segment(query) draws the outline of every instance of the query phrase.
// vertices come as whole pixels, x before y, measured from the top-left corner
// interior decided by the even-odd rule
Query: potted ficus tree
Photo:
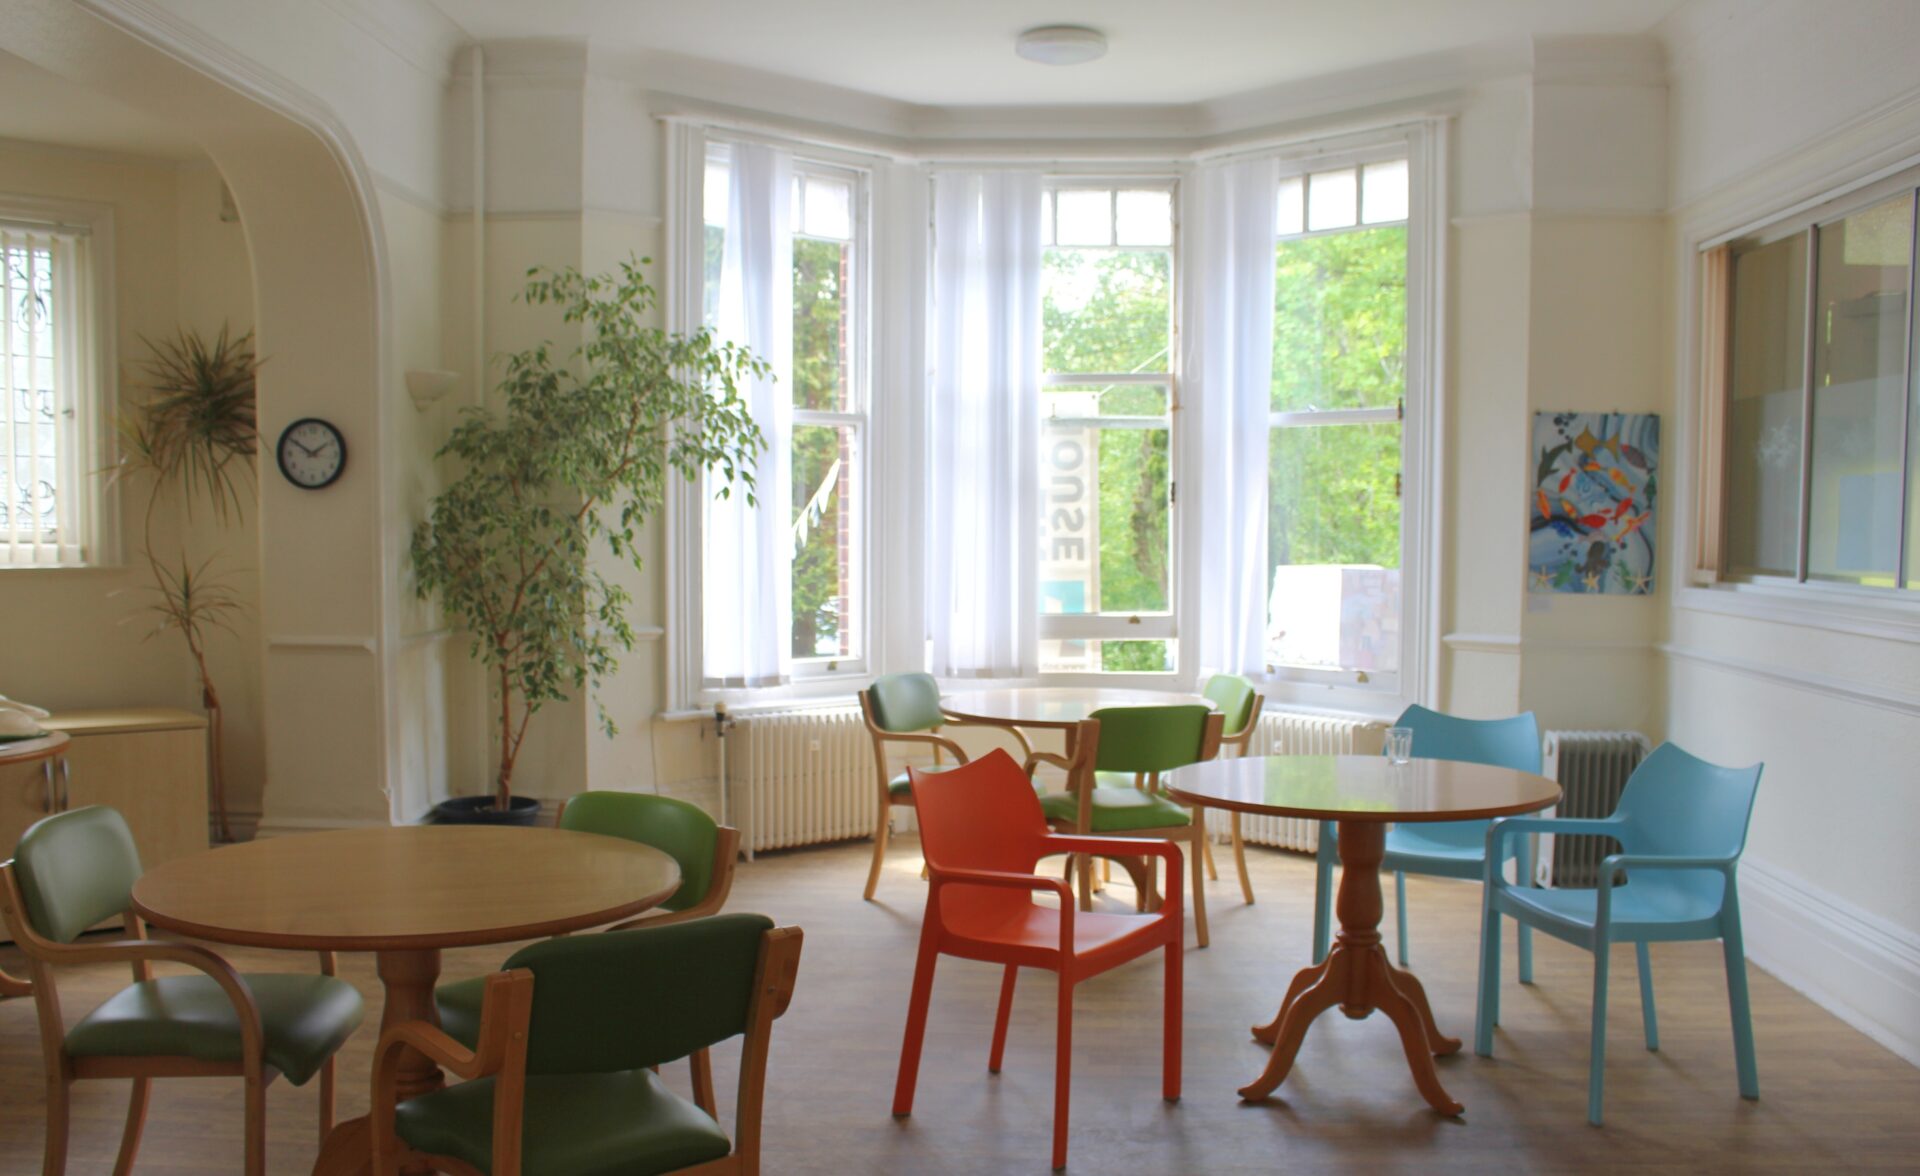
[[[486,668],[495,707],[498,769],[491,795],[454,797],[435,807],[438,820],[530,824],[538,801],[511,795],[517,759],[532,715],[608,674],[635,637],[624,613],[630,594],[601,575],[589,557],[598,543],[614,558],[641,566],[636,529],[662,505],[669,477],[719,473],[721,496],[737,487],[753,501],[753,466],[766,442],[739,392],[739,384],[769,370],[756,356],[703,330],[683,334],[644,324],[657,302],[639,267],[644,259],[606,275],[586,276],[573,269],[528,271],[527,303],[558,307],[565,322],[580,325],[582,342],[558,358],[548,342],[508,356],[498,409],[470,408],[439,453],[459,460],[460,475],[432,501],[429,517],[415,529],[410,554],[420,596],[438,600],[451,620],[472,634],[472,654]],[[611,735],[613,721],[601,708],[599,720]]]
[[[239,520],[252,493],[253,461],[257,445],[256,370],[252,331],[233,336],[225,325],[211,342],[184,327],[171,339],[143,340],[150,353],[140,368],[147,395],[118,416],[122,458],[112,476],[145,475],[152,483],[142,520],[142,554],[152,580],[154,634],[177,629],[191,654],[209,724],[209,793],[219,841],[233,841],[225,793],[223,711],[207,659],[213,629],[232,631],[230,617],[244,609],[243,599],[215,568],[213,558],[196,563],[186,554],[187,536],[180,536],[176,566],[156,543],[156,519],[165,503],[177,497],[191,519],[195,500],[206,500],[221,526]]]

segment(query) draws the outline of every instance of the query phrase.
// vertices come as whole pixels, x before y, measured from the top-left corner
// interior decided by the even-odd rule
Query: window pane
[[[1056,248],[1043,253],[1043,370],[1053,373],[1167,371],[1171,326],[1171,256],[1163,251],[1099,251]],[[1072,193],[1061,192],[1062,205]]]
[[[1812,469],[1808,535],[1809,577],[1884,586],[1896,583],[1906,409],[1905,355],[1913,201],[1908,194],[1819,229],[1816,287]]]
[[[1042,389],[1042,417],[1048,419],[1106,417],[1166,417],[1169,404],[1168,388],[1164,385],[1115,384],[1099,386],[1053,386]]]
[[[1110,190],[1080,190],[1064,189],[1056,192],[1057,212],[1057,240],[1059,245],[1107,246],[1112,244],[1112,211]]]
[[[1305,193],[1305,178],[1297,176],[1281,180],[1279,188],[1277,233],[1282,236],[1302,233],[1305,229],[1304,209]]]
[[[852,187],[847,181],[807,176],[804,183],[802,232],[806,235],[846,240],[852,237]]]
[[[1406,228],[1394,226],[1280,241],[1276,248],[1275,324],[1272,406],[1279,411],[1394,406],[1405,387]]]
[[[1385,671],[1398,670],[1400,649],[1400,503],[1395,491],[1401,456],[1401,427],[1396,421],[1371,424],[1273,429],[1270,444],[1271,500],[1269,522],[1271,574],[1266,645],[1267,661],[1278,666]]]
[[[1727,567],[1730,572],[1793,575],[1797,569],[1805,334],[1806,238],[1798,234],[1733,256],[1724,539]]]
[[[1055,244],[1055,231],[1054,226],[1055,216],[1054,193],[1050,191],[1044,191],[1042,197],[1042,243],[1049,246]]]
[[[1116,196],[1116,241],[1120,246],[1169,246],[1172,242],[1172,216],[1171,193],[1164,190],[1119,191]]]
[[[848,333],[852,326],[848,286],[851,247],[844,243],[797,238],[793,240],[794,319],[792,363],[793,401],[795,408],[834,411],[847,409],[850,402],[849,344]]]
[[[1170,551],[1168,428],[1107,428],[1078,424],[1048,424],[1042,432],[1042,481],[1044,501],[1040,590],[1042,612],[1060,614],[1163,612],[1167,610]]]
[[[799,425],[793,429],[792,456],[793,551],[791,655],[797,658],[846,658],[858,655],[860,644],[857,629],[860,564],[856,533],[855,436],[852,427]]]
[[[1407,219],[1408,211],[1408,162],[1402,159],[1365,166],[1362,189],[1362,220],[1368,224]]]
[[[1335,171],[1315,173],[1309,178],[1307,206],[1308,210],[1307,225],[1309,230],[1318,231],[1344,227],[1356,224],[1357,182],[1357,170],[1352,168]]]
[[[0,448],[0,530],[15,529],[23,541],[56,536],[58,529],[57,497],[61,490],[57,462],[59,443],[54,369],[56,330],[52,251],[27,242],[0,247],[0,322],[8,349],[0,358],[0,428],[5,447]]]
[[[1044,639],[1039,642],[1039,664],[1041,673],[1076,672],[1172,672],[1175,668],[1176,642],[1169,640],[1142,640],[1138,641],[1075,639],[1054,640]]]
[[[709,158],[705,168],[703,191],[703,218],[706,225],[723,228],[728,221],[730,169],[726,160]]]

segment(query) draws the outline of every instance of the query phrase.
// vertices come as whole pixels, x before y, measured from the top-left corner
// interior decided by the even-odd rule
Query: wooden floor
[[[1100,1173],[1359,1172],[1848,1171],[1920,1169],[1920,1073],[1757,969],[1751,980],[1763,1099],[1749,1104],[1737,1096],[1719,950],[1715,943],[1655,946],[1662,1051],[1643,1050],[1631,951],[1615,957],[1606,1127],[1585,1123],[1590,956],[1541,937],[1535,986],[1508,982],[1495,1060],[1470,1055],[1478,891],[1466,883],[1413,879],[1413,958],[1444,1031],[1469,1039],[1468,1051],[1440,1062],[1443,1083],[1468,1109],[1462,1121],[1438,1118],[1415,1093],[1389,1023],[1326,1017],[1316,1023],[1280,1096],[1264,1105],[1242,1105],[1233,1091],[1259,1073],[1266,1054],[1246,1030],[1269,1017],[1310,946],[1311,861],[1291,854],[1252,849],[1258,906],[1242,906],[1230,875],[1211,885],[1212,947],[1187,952],[1185,1098],[1173,1105],[1158,1098],[1158,961],[1141,961],[1082,986],[1077,1003],[1071,1168]],[[888,1114],[923,891],[914,839],[898,839],[875,904],[859,901],[870,847],[860,844],[770,855],[742,868],[730,905],[805,927],[807,938],[795,1003],[775,1031],[765,1124],[767,1173],[1045,1173],[1050,1124],[1053,990],[1037,972],[1018,994],[1005,1072],[992,1078],[985,1068],[999,969],[950,959],[941,963],[915,1115],[897,1122]],[[213,1174],[238,1170],[241,1101],[238,1080],[157,1081],[139,1172]],[[33,1011],[28,1001],[0,1003],[0,1174],[39,1171],[43,1098]],[[76,1087],[73,1174],[108,1172],[124,1109],[124,1082],[93,1082]],[[304,1173],[314,1153],[314,1092],[275,1084],[270,1097],[270,1170]],[[369,996],[369,1023],[343,1053],[342,1116],[364,1111],[379,992],[368,957],[342,957],[342,972]],[[72,972],[64,988],[72,1018],[123,982],[118,968]],[[243,971],[309,967],[309,957],[233,950]],[[448,952],[448,976],[495,966],[505,949]],[[736,1046],[717,1058],[723,1113],[730,1115]]]

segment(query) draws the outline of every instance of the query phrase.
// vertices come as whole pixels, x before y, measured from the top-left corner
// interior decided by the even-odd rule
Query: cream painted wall
[[[1531,327],[1527,353],[1529,400],[1524,429],[1536,411],[1658,412],[1670,424],[1666,356],[1668,304],[1662,276],[1667,237],[1664,217],[1568,215],[1536,218],[1531,235]],[[1522,617],[1521,708],[1535,711],[1543,729],[1630,729],[1658,737],[1663,725],[1657,693],[1647,688],[1656,676],[1654,648],[1662,612],[1659,598],[1529,593]],[[1657,516],[1656,571],[1671,555],[1673,502],[1661,501]],[[1521,502],[1532,471],[1520,470]],[[1524,578],[1524,547],[1518,563]]]
[[[0,194],[83,201],[112,207],[114,256],[110,292],[117,358],[108,391],[118,404],[136,404],[143,395],[139,363],[150,354],[142,337],[162,341],[184,326],[210,339],[226,324],[239,333],[253,325],[253,299],[246,243],[240,225],[221,221],[221,182],[211,165],[69,150],[47,145],[0,142]],[[201,699],[191,657],[177,632],[155,633],[149,610],[151,577],[142,556],[141,527],[151,496],[149,482],[129,480],[118,497],[124,540],[120,565],[82,570],[13,569],[0,573],[0,613],[35,620],[11,627],[0,692],[56,709],[159,704],[199,711]],[[168,495],[156,514],[155,549],[170,564],[186,552],[194,563],[217,556],[214,567],[241,604],[230,633],[214,631],[209,646],[209,668],[223,703],[229,810],[244,817],[257,814],[265,773],[264,727],[261,709],[258,508],[253,503],[231,525],[221,526],[203,502],[190,519],[178,495]],[[241,485],[251,499],[255,485],[245,478]]]
[[[1670,737],[1702,755],[1729,763],[1766,762],[1745,865],[1747,939],[1753,958],[1920,1064],[1920,870],[1910,845],[1920,814],[1912,767],[1920,758],[1920,638],[1911,622],[1852,624],[1827,602],[1765,616],[1728,613],[1740,603],[1724,590],[1687,589],[1671,595],[1661,653]],[[1746,224],[1859,175],[1920,156],[1920,96],[1910,64],[1920,37],[1920,7],[1867,0],[1841,5],[1742,5],[1694,0],[1661,26],[1672,70],[1671,167],[1674,215],[1667,270],[1677,336],[1670,377],[1683,428],[1693,401],[1692,275],[1694,241]],[[1695,471],[1686,449],[1670,448],[1669,504],[1685,509]]]

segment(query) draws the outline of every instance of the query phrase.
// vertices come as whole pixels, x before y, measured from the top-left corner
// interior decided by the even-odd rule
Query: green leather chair
[[[1220,745],[1223,717],[1205,706],[1185,705],[1105,708],[1094,712],[1076,728],[1071,758],[1043,752],[1030,753],[1024,766],[1029,776],[1042,761],[1067,771],[1068,791],[1043,794],[1040,804],[1053,829],[1080,835],[1174,840],[1188,843],[1196,941],[1201,948],[1209,944],[1203,885],[1204,822],[1192,811],[1161,794],[1157,782],[1161,771],[1214,758]],[[1130,859],[1119,859],[1132,876],[1143,901],[1155,893],[1150,866]],[[1091,860],[1082,854],[1078,859],[1081,909],[1091,908]],[[1119,783],[1101,783],[1101,773],[1106,773]]]
[[[242,1170],[250,1176],[264,1176],[265,1088],[280,1074],[297,1086],[320,1074],[320,1134],[323,1141],[333,1125],[334,1054],[363,1020],[363,999],[351,985],[334,977],[332,953],[321,953],[321,974],[238,974],[224,959],[197,945],[146,940],[144,924],[131,909],[131,889],[143,870],[125,819],[110,807],[90,806],[46,817],[22,834],[13,861],[0,865],[0,910],[16,943],[27,956],[45,1060],[48,1109],[44,1171],[49,1176],[64,1172],[68,1144],[70,1085],[80,1079],[132,1079],[129,1109],[115,1172],[130,1172],[138,1147],[153,1077],[242,1076],[245,1080],[245,1153]],[[134,982],[66,1029],[54,976],[60,966],[129,962]],[[84,944],[76,942],[83,932],[115,916],[124,920],[126,939]],[[155,961],[187,965],[200,975],[152,977]]]
[[[490,1176],[638,1176],[669,1172],[712,1176],[759,1171],[760,1119],[772,1022],[790,1002],[803,938],[799,928],[776,928],[765,916],[733,913],[662,927],[547,940],[519,950],[485,983],[479,1039],[471,1050],[424,1021],[403,1022],[383,1032],[375,1059],[370,1129],[375,1173],[386,1176],[405,1164]],[[650,1069],[740,1035],[744,1040],[732,1140],[711,1114],[668,1090]],[[466,1081],[397,1103],[395,1097],[401,1054],[410,1045]]]
[[[913,806],[913,799],[906,770],[891,774],[887,744],[892,743],[932,745],[936,770],[942,766],[941,752],[951,752],[959,765],[969,762],[965,752],[955,743],[937,733],[947,721],[939,706],[939,688],[933,676],[924,672],[881,674],[859,697],[863,718],[872,741],[879,781],[878,810],[874,835],[874,850],[863,898],[872,901],[883,864],[889,832],[892,806]]]
[[[615,931],[662,926],[718,914],[731,890],[739,842],[739,830],[717,824],[703,809],[685,801],[659,795],[591,790],[565,802],[555,821],[560,829],[624,838],[660,849],[677,860],[683,884],[654,911],[608,929]],[[434,995],[442,1030],[470,1047],[478,1040],[486,976],[441,985]],[[707,1056],[703,1049],[690,1056],[696,1098],[710,1115],[713,1110],[713,1088]]]

